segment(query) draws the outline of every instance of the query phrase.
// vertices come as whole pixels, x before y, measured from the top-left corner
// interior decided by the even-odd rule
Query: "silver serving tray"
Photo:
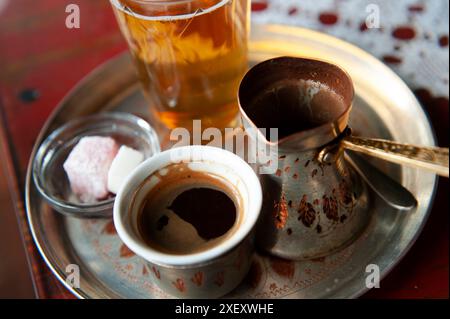
[[[426,172],[375,161],[375,164],[398,180],[412,192],[418,200],[417,208],[409,212],[396,211],[375,197],[371,209],[373,217],[367,230],[350,246],[328,257],[313,261],[295,262],[285,261],[262,255],[256,256],[247,279],[226,298],[351,298],[359,296],[366,291],[366,265],[377,264],[383,277],[401,260],[417,238],[427,218],[436,186],[436,176]],[[339,65],[348,71],[353,79],[356,91],[356,97],[350,123],[355,132],[361,135],[391,139],[414,144],[435,145],[435,139],[429,122],[421,106],[404,82],[382,63],[367,53],[352,45],[327,35],[309,30],[275,25],[259,25],[253,27],[250,46],[251,63],[282,55],[305,56],[328,60]],[[47,264],[60,281],[78,298],[171,298],[153,284],[154,275],[142,259],[132,254],[122,243],[115,233],[111,220],[97,219],[85,220],[65,217],[52,210],[39,195],[32,181],[29,166],[26,183],[26,206],[29,223],[35,243]],[[63,100],[46,123],[37,140],[34,150],[50,132],[74,117],[110,110],[118,110],[131,112],[149,120],[148,104],[142,96],[132,64],[128,55],[124,54],[102,65],[79,83]],[[76,264],[80,266],[81,279],[80,288],[74,288],[66,283],[66,266],[70,264]]]

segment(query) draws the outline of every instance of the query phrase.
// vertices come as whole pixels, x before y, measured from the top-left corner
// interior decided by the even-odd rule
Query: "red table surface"
[[[16,200],[16,212],[23,235],[38,298],[73,298],[70,292],[60,284],[43,261],[32,240],[24,212],[24,185],[27,165],[35,139],[50,113],[62,98],[78,81],[103,62],[126,49],[126,45],[118,29],[108,0],[75,0],[81,9],[81,29],[69,29],[65,28],[66,6],[75,1],[69,0],[13,0],[0,15],[0,137],[7,141],[9,148],[2,151],[8,160],[10,188]],[[429,219],[421,235],[411,250],[401,262],[381,283],[381,288],[369,291],[363,298],[449,298],[449,238],[448,179],[440,179],[435,202]],[[415,88],[416,93],[433,122],[440,145],[448,148],[448,98],[431,96],[428,91]]]

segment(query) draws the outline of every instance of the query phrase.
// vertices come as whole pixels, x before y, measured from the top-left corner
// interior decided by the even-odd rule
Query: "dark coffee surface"
[[[342,98],[337,94],[324,85],[314,81],[294,80],[288,80],[286,81],[281,81],[272,87],[258,94],[252,101],[247,110],[248,115],[258,128],[278,128],[278,139],[300,132],[308,130],[329,122],[335,121],[347,108]],[[274,137],[266,136],[268,140],[274,141]]]
[[[240,209],[240,198],[235,189],[219,176],[202,172],[190,170],[186,164],[174,164],[162,174],[154,174],[160,180],[155,187],[146,195],[139,212],[137,225],[140,235],[149,246],[166,253],[179,254],[186,254],[198,252],[211,248],[225,240],[232,235],[239,225],[242,215]]]
[[[223,235],[234,225],[236,218],[236,208],[234,203],[229,196],[221,191],[209,188],[201,187],[203,188],[193,188],[185,191],[176,197],[172,204],[169,208],[181,218],[194,226],[200,237],[207,240],[216,238]]]

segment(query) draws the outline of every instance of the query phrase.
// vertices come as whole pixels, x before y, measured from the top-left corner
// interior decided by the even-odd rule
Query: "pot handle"
[[[431,147],[400,143],[388,140],[371,138],[358,137],[352,136],[351,129],[347,127],[337,140],[331,144],[326,146],[319,152],[318,157],[319,161],[326,164],[335,161],[339,154],[338,150],[344,148],[395,163],[407,166],[429,170],[440,176],[449,177],[449,148]]]
[[[344,148],[379,158],[391,162],[416,168],[426,169],[444,177],[449,177],[449,148],[431,147],[427,147],[408,144],[404,144],[382,139],[363,138],[347,135],[342,139],[341,144]]]

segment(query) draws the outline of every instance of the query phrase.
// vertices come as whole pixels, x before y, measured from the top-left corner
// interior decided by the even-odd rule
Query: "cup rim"
[[[251,167],[240,157],[229,151],[215,147],[195,145],[173,148],[157,154],[140,164],[126,179],[116,196],[113,211],[113,218],[115,227],[119,236],[128,248],[139,256],[152,263],[172,267],[183,267],[206,263],[224,255],[242,242],[247,237],[254,227],[260,215],[262,204],[262,189],[258,177]],[[129,203],[133,197],[128,195],[135,193],[139,185],[156,171],[174,163],[183,162],[187,163],[192,162],[192,152],[197,152],[202,155],[200,161],[222,164],[232,169],[237,169],[244,170],[246,176],[241,176],[241,180],[245,184],[248,191],[248,216],[243,224],[226,240],[207,250],[191,254],[176,255],[162,252],[150,247],[141,241],[135,239],[126,226],[129,222],[127,217],[129,212],[125,207],[129,207]],[[179,157],[180,161],[175,162],[171,159],[175,152],[179,152],[184,155]],[[130,184],[136,184],[133,188],[129,188]],[[196,157],[193,161],[197,161]]]
[[[166,5],[164,6],[181,4],[193,2],[199,2],[203,0],[174,0],[170,2],[169,2],[166,0],[127,0],[129,1],[140,4],[147,5]],[[221,2],[224,1],[228,1],[226,0],[217,0]],[[110,0],[113,1],[118,1],[116,0]]]
[[[135,0],[131,0],[132,2],[140,5],[147,6],[163,7],[180,5],[198,2],[201,2],[201,0],[177,0],[169,2],[162,0],[149,1]],[[154,16],[133,12],[133,16],[146,20],[167,20],[176,18],[177,19],[182,19],[192,17],[196,12],[178,14],[176,15],[166,15],[166,14]],[[227,0],[217,0],[217,3],[216,3],[202,11],[201,14],[209,13],[226,4]],[[109,0],[112,6],[119,10],[125,11],[125,6],[118,0]]]

